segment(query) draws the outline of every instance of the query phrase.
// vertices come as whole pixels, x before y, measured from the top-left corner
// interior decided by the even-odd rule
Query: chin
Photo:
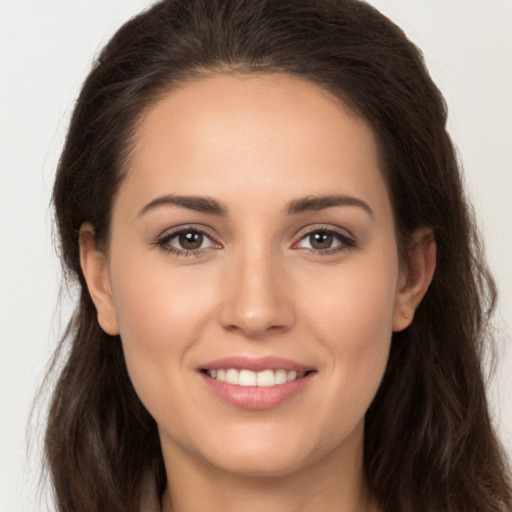
[[[262,477],[282,477],[293,473],[313,463],[314,459],[321,458],[323,450],[319,449],[318,443],[312,443],[311,437],[294,435],[290,432],[286,433],[280,432],[273,434],[262,427],[260,433],[254,432],[250,435],[246,434],[242,440],[236,436],[229,436],[230,442],[216,443],[203,451],[203,456],[213,465],[222,470],[243,476]]]
[[[255,453],[248,450],[230,454],[226,454],[221,460],[217,460],[215,464],[220,470],[244,477],[257,477],[261,478],[284,477],[297,472],[308,463],[296,454],[289,456],[282,453]]]

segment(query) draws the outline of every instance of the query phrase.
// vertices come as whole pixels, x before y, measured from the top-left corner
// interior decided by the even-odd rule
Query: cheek
[[[187,365],[187,356],[200,336],[201,331],[213,308],[214,295],[211,284],[200,272],[171,271],[166,265],[148,265],[140,261],[134,256],[117,267],[117,274],[112,277],[114,301],[128,372],[136,390],[144,404],[153,414],[153,405],[159,402],[182,368]]]
[[[364,416],[379,386],[386,367],[391,339],[394,304],[398,271],[393,270],[396,266],[388,265],[377,259],[370,264],[347,266],[324,281],[329,285],[322,293],[310,294],[304,315],[308,317],[315,335],[321,342],[321,347],[325,351],[326,371],[333,383],[330,396],[318,397],[325,402],[324,410],[334,407],[337,412],[332,418],[335,423],[353,426]]]
[[[169,343],[173,340],[180,340],[182,334],[187,334],[187,339],[194,338],[194,330],[199,331],[204,315],[211,309],[212,287],[212,276],[201,270],[190,271],[186,266],[182,268],[173,268],[165,261],[165,257],[149,259],[143,255],[138,259],[136,254],[117,266],[117,274],[112,275],[113,291],[116,314],[120,325],[121,336],[126,343],[162,349],[176,346],[176,342]]]
[[[391,255],[353,259],[335,269],[318,269],[319,274],[313,280],[323,284],[304,294],[308,301],[304,303],[305,313],[320,319],[316,323],[328,339],[337,339],[340,345],[349,344],[356,350],[363,350],[366,345],[378,345],[383,337],[387,340],[391,336],[393,314],[396,297],[398,277],[398,262],[391,251]]]

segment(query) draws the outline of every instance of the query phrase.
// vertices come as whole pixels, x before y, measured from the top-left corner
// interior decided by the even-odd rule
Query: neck
[[[172,457],[173,464],[167,464],[168,486],[162,499],[162,512],[196,512],[201,509],[211,512],[260,512],[264,509],[268,512],[346,512],[377,512],[368,495],[364,481],[362,462],[362,448],[341,458],[335,453],[299,470],[278,476],[262,476],[234,474],[199,462],[191,458]]]

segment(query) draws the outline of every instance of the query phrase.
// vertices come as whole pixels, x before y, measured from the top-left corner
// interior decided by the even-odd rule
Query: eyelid
[[[202,256],[207,250],[212,248],[219,249],[223,247],[217,240],[217,236],[211,234],[211,229],[203,225],[191,224],[186,224],[167,229],[160,234],[152,244],[178,256]],[[294,237],[295,241],[291,247],[293,249],[306,251],[317,256],[325,256],[339,252],[348,250],[357,246],[356,238],[348,229],[328,224],[315,224],[305,227],[298,231]],[[209,239],[212,245],[206,247],[195,249],[184,249],[169,245],[170,240],[182,233],[191,231],[200,233]],[[326,249],[316,249],[304,247],[298,247],[298,244],[308,236],[316,232],[323,232],[332,233],[338,238],[339,244],[334,247]]]
[[[292,244],[292,248],[305,250],[318,255],[326,255],[350,249],[356,247],[357,243],[356,238],[349,230],[337,226],[322,224],[317,224],[315,225],[311,225],[301,230],[296,236],[296,241]],[[341,243],[335,247],[327,249],[316,249],[296,247],[300,242],[310,235],[316,232],[324,232],[331,233],[337,236]]]
[[[209,229],[206,226],[194,224],[186,224],[167,229],[160,234],[152,244],[178,256],[185,255],[195,255],[200,256],[207,250],[211,248],[220,248],[223,246],[217,241],[217,237],[211,234]],[[170,241],[184,232],[196,232],[201,234],[211,240],[212,246],[188,250],[168,245]]]
[[[295,237],[302,238],[314,232],[321,231],[332,232],[338,234],[347,238],[355,239],[356,237],[348,229],[333,225],[329,224],[313,224],[300,229],[296,234]]]
[[[159,241],[161,239],[175,236],[183,232],[194,231],[205,235],[213,240],[218,243],[216,240],[217,236],[213,234],[211,229],[206,226],[198,224],[183,224],[185,225],[173,226],[175,227],[165,229],[163,232],[156,237]]]

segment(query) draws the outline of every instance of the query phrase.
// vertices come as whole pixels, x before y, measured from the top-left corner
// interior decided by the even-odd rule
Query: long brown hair
[[[164,93],[195,77],[221,70],[248,73],[284,73],[308,80],[328,89],[369,122],[378,140],[382,166],[394,208],[398,244],[404,255],[409,235],[419,226],[432,226],[439,253],[435,277],[409,328],[393,335],[388,367],[376,397],[366,415],[364,465],[368,487],[384,512],[503,511],[512,507],[508,468],[488,413],[481,362],[489,343],[487,324],[495,303],[495,288],[483,260],[481,247],[464,194],[453,146],[446,131],[447,112],[443,98],[429,76],[420,53],[399,28],[366,3],[355,0],[163,0],[125,24],[105,47],[85,82],[74,111],[56,177],[53,197],[63,260],[69,279],[79,283],[80,301],[53,362],[58,376],[47,421],[45,455],[60,512],[132,512],[139,509],[147,474],[162,493],[166,480],[156,424],[137,397],[128,376],[119,337],[110,337],[101,330],[80,268],[78,234],[82,222],[92,222],[99,244],[108,241],[111,209],[129,157],[138,120]]]

